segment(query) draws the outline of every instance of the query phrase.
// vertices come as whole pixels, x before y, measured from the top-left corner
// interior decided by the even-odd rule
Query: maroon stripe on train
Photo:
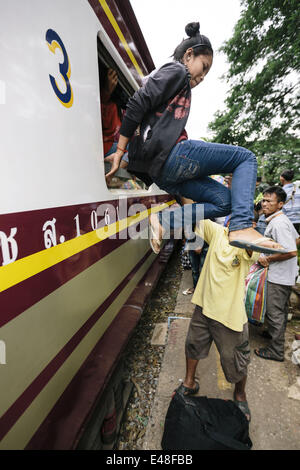
[[[98,320],[130,281],[140,268],[153,252],[150,249],[146,254],[133,269],[93,314],[45,368],[35,379],[31,384],[4,414],[0,419],[0,441],[5,436],[14,425],[59,369]]]

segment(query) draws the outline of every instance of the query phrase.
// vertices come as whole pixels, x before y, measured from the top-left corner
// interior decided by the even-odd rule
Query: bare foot
[[[246,241],[247,242],[254,243],[258,241],[259,239],[264,238],[260,233],[253,228],[251,227],[241,230],[231,231],[229,234],[229,242],[232,242],[236,240]],[[269,248],[278,249],[283,249],[283,247],[279,244],[272,240],[267,238],[258,244],[262,246]]]

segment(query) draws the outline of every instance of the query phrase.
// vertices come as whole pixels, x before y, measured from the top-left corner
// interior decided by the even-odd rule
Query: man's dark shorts
[[[242,332],[237,332],[230,329],[219,322],[211,319],[202,314],[202,307],[196,306],[193,316],[191,320],[186,340],[185,349],[187,358],[199,360],[207,357],[209,352],[212,341],[214,341],[219,352],[223,371],[227,381],[231,383],[236,383],[243,379],[247,374],[247,367],[250,362],[250,352],[248,328],[248,323],[245,324]]]

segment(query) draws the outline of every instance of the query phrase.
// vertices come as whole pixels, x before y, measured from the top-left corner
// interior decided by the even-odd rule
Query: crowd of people
[[[298,274],[297,257],[297,244],[299,240],[300,210],[300,187],[293,182],[293,171],[285,170],[280,177],[282,187],[257,185],[257,164],[255,155],[246,148],[188,139],[185,129],[191,105],[191,90],[200,84],[208,74],[213,62],[213,48],[208,38],[200,33],[200,23],[191,23],[186,26],[187,37],[175,49],[172,61],[151,73],[144,81],[143,85],[129,100],[122,121],[115,108],[109,128],[103,124],[103,130],[109,132],[104,140],[106,160],[112,165],[106,176],[108,182],[122,165],[148,185],[154,182],[162,189],[180,199],[188,199],[187,204],[183,203],[171,215],[163,212],[150,215],[150,243],[154,253],[159,253],[165,233],[189,227],[188,232],[202,241],[201,247],[190,250],[194,290],[192,300],[196,307],[191,321],[186,341],[186,376],[179,390],[186,395],[198,393],[199,385],[195,378],[195,372],[199,360],[207,356],[212,340],[217,344],[226,380],[235,384],[234,401],[250,421],[251,415],[246,396],[247,367],[250,360],[248,321],[244,303],[245,279],[252,264],[256,262],[268,268],[266,315],[268,329],[263,332],[269,342],[266,347],[255,350],[255,354],[265,360],[284,361],[284,339],[287,320],[289,294]],[[108,71],[104,93],[104,106],[111,105],[110,98],[117,79],[114,71]],[[216,173],[227,174],[227,184],[223,184],[212,177]],[[261,189],[261,196],[254,207],[255,191]],[[114,124],[118,128],[117,139]]]
[[[254,206],[254,222],[263,235],[270,236],[286,249],[286,253],[260,254],[230,246],[228,240],[228,219],[215,221],[205,220],[198,223],[195,232],[205,241],[205,245],[196,254],[192,251],[191,260],[196,256],[200,256],[205,246],[205,263],[199,263],[200,268],[195,274],[195,263],[191,263],[193,274],[194,294],[191,301],[196,305],[186,340],[186,376],[179,389],[184,395],[196,394],[199,389],[199,384],[195,379],[195,372],[199,360],[207,356],[212,341],[214,341],[220,354],[221,363],[226,380],[235,384],[234,400],[250,421],[251,415],[246,396],[245,388],[247,377],[247,366],[250,361],[250,354],[247,317],[244,304],[245,296],[245,279],[252,263],[257,262],[268,269],[267,284],[265,288],[266,300],[265,326],[261,334],[267,342],[266,347],[254,350],[255,354],[261,358],[280,362],[284,361],[285,332],[287,323],[289,299],[292,287],[295,283],[298,274],[297,247],[300,243],[299,227],[300,213],[299,197],[300,193],[298,182],[293,182],[293,171],[287,170],[280,175],[280,181],[282,185],[264,186],[259,203]],[[289,179],[283,179],[287,174]],[[199,280],[195,283],[196,276]]]

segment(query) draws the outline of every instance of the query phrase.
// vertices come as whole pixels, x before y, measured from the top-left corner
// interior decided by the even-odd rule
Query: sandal
[[[261,337],[265,338],[266,339],[272,339],[272,337],[268,331],[269,330],[265,330],[261,333]]]
[[[264,359],[268,360],[272,360],[280,362],[282,362],[284,361],[284,357],[283,359],[280,359],[271,354],[271,352],[266,348],[261,348],[259,349],[255,349],[254,351],[256,355]]]
[[[287,250],[281,249],[272,248],[261,245],[262,242],[269,241],[276,243],[275,241],[270,238],[264,237],[262,237],[252,242],[245,240],[238,240],[240,239],[233,240],[229,242],[229,245],[237,247],[243,249],[259,252],[270,254],[277,254],[275,253],[283,254],[287,253]]]
[[[247,401],[242,401],[234,400],[234,402],[236,405],[243,413],[246,417],[249,423],[251,420],[251,415],[249,407]]]
[[[196,386],[193,388],[186,387],[183,383],[176,389],[176,391],[186,396],[197,394],[199,390],[199,384],[196,380],[195,382]]]

